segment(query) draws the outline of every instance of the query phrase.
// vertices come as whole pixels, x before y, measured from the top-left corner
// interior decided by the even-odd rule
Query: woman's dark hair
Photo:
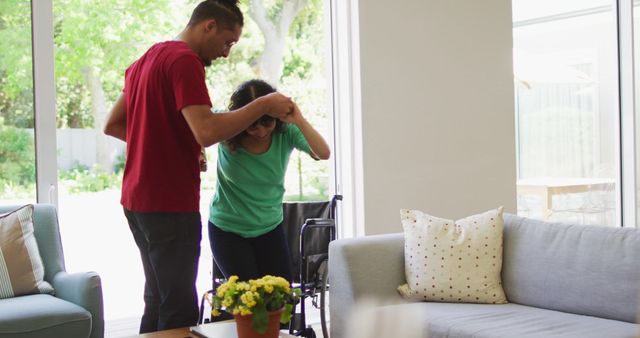
[[[263,96],[276,92],[276,89],[265,81],[257,79],[253,79],[245,82],[240,85],[232,95],[230,99],[230,103],[228,109],[231,111],[241,108],[253,101],[257,98]],[[233,151],[235,151],[241,147],[240,142],[247,134],[246,129],[232,138],[223,142]],[[271,123],[274,119],[271,115],[264,115],[251,125],[260,124],[267,125]],[[283,132],[286,127],[285,123],[278,119],[275,118],[276,125],[274,131],[275,132]]]
[[[198,4],[192,13],[188,26],[193,26],[205,20],[215,19],[217,23],[226,29],[234,29],[236,25],[243,26],[243,15],[238,6],[238,0],[205,0]]]

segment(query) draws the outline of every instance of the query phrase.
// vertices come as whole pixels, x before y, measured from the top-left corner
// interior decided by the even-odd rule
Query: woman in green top
[[[283,220],[282,204],[284,192],[284,178],[290,155],[294,148],[307,153],[316,160],[327,160],[330,155],[329,146],[320,134],[311,126],[294,103],[294,110],[281,121],[265,115],[237,136],[219,145],[218,152],[216,193],[210,207],[210,216],[208,225],[210,241],[214,259],[224,276],[238,275],[241,280],[255,279],[268,274],[292,280],[291,264],[285,236],[281,224]],[[275,92],[275,88],[260,80],[252,80],[242,84],[231,97],[230,110],[238,109],[259,97]]]

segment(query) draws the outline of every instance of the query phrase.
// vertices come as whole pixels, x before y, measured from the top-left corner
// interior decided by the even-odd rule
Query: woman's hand
[[[293,124],[298,127],[309,144],[312,157],[317,160],[327,160],[330,156],[330,148],[324,139],[303,116],[298,106],[294,101],[292,113],[280,119],[284,122]]]
[[[294,101],[292,112],[280,119],[286,123],[290,123],[295,125],[298,126],[305,120],[297,104]]]

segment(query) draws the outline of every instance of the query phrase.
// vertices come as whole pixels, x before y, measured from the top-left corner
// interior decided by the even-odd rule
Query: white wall
[[[102,130],[71,128],[57,129],[56,134],[56,138],[58,153],[57,159],[58,169],[63,169],[68,170],[79,164],[92,168],[99,161],[96,149],[97,137],[104,137],[106,140],[108,155],[109,168],[101,168],[110,172],[118,157],[126,151],[126,144],[120,140],[103,135]]]
[[[507,0],[470,1],[466,0],[399,0],[395,1],[359,1],[364,187],[365,235],[400,231],[399,208],[416,208],[441,217],[456,218],[504,205],[507,212],[516,213],[516,174],[512,60],[511,1]]]
[[[101,168],[104,170],[111,171],[119,156],[125,153],[126,149],[126,144],[122,141],[115,138],[104,136],[101,130],[74,128],[64,128],[60,129],[56,129],[57,165],[57,170],[68,170],[74,168],[77,164],[92,168],[98,161],[96,146],[96,136],[107,138],[108,158],[109,165],[108,168]],[[34,129],[22,129],[29,133],[33,139]]]

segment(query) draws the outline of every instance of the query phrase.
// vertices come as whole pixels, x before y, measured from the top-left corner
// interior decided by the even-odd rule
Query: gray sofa
[[[629,228],[600,227],[549,223],[505,214],[502,278],[504,290],[510,303],[500,305],[423,302],[415,303],[406,302],[397,294],[396,287],[405,283],[403,234],[380,235],[333,241],[329,250],[331,338],[347,338],[346,332],[352,310],[359,300],[374,299],[384,303],[375,306],[378,312],[405,310],[420,314],[424,321],[423,329],[411,337],[420,337],[426,335],[430,338],[447,337],[568,337],[592,338],[640,337],[639,327],[636,323],[640,291],[640,230]]]
[[[66,273],[56,210],[53,205],[43,204],[36,204],[33,217],[34,232],[45,271],[44,279],[54,287],[56,295],[40,294],[27,295],[4,299],[0,299],[0,338],[15,338],[62,337],[68,338],[83,337],[100,338],[104,337],[104,327],[102,293],[100,277],[95,272]],[[18,206],[0,206],[0,213],[4,213],[18,208]]]

